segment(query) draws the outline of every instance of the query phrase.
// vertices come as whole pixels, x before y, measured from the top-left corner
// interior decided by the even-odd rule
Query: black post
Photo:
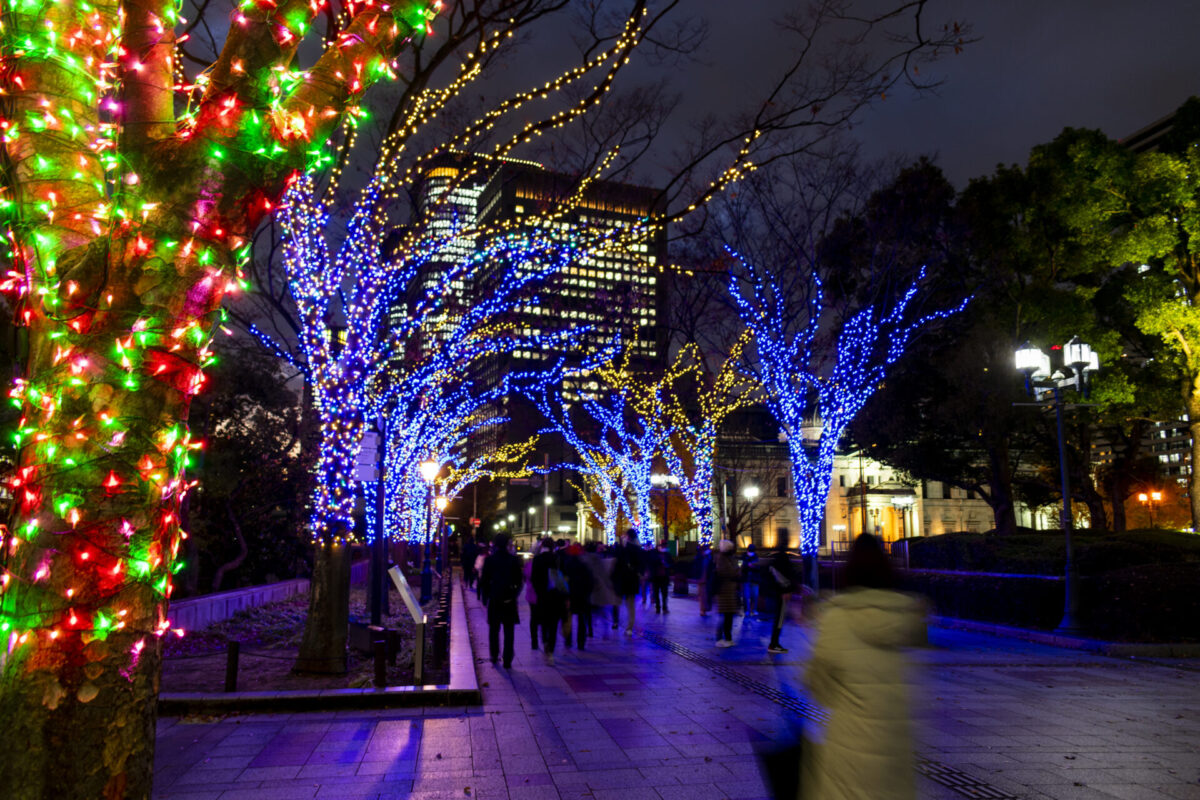
[[[373,642],[374,668],[374,685],[378,688],[383,688],[387,686],[386,663],[386,640],[380,639]]]
[[[386,556],[384,539],[379,525],[375,531],[371,549],[370,568],[370,625],[378,627],[382,626],[383,601],[386,590]],[[379,485],[382,492],[382,480]]]
[[[421,576],[421,591],[419,600],[421,604],[427,603],[432,595],[432,578],[431,545],[430,540],[432,536],[432,483],[430,483],[427,495],[427,514],[425,534],[424,553]]]
[[[228,644],[225,677],[224,691],[228,693],[236,692],[239,661],[240,642],[231,640]]]
[[[1065,451],[1064,427],[1060,388],[1054,387],[1053,393],[1060,463],[1061,485],[1063,503],[1060,518],[1065,544],[1065,590],[1064,613],[1056,631],[1061,633],[1076,634],[1081,630],[1078,621],[1078,584],[1075,560],[1073,555],[1072,534],[1073,521],[1072,516],[1068,466]]]

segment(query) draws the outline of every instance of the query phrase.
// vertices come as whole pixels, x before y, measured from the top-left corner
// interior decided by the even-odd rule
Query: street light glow
[[[749,500],[753,501],[760,495],[760,491],[759,487],[752,485],[744,487],[743,491],[743,495]]]
[[[440,469],[440,464],[436,461],[430,459],[420,463],[419,468],[421,476],[426,483],[431,484],[435,480]]]

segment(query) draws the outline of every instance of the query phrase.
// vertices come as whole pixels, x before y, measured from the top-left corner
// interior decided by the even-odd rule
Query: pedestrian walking
[[[830,712],[822,744],[811,746],[811,760],[802,773],[801,796],[831,800],[870,798],[874,800],[912,800],[916,797],[908,668],[910,663],[903,649],[925,643],[926,631],[923,602],[893,590],[893,574],[887,557],[875,536],[863,533],[853,542],[846,567],[847,590],[830,600],[818,619],[816,641],[803,677],[812,698]]]
[[[721,617],[717,638],[717,647],[729,647],[734,645],[732,638],[733,618],[739,608],[740,598],[739,583],[740,569],[734,555],[734,543],[727,539],[721,541],[718,547],[718,553],[713,563],[717,581],[716,608]]]
[[[698,580],[698,595],[700,616],[707,618],[712,598],[712,586],[715,580],[715,574],[713,570],[711,548],[707,545],[701,545],[698,550],[695,563]]]
[[[594,629],[591,623],[592,618],[602,609],[615,608],[618,601],[612,582],[612,570],[615,563],[615,559],[602,557],[597,542],[588,542],[584,548],[584,552],[581,557],[592,573],[593,585],[591,600],[592,615],[589,619],[589,637],[594,636]],[[616,630],[617,624],[615,616],[612,627]]]
[[[773,605],[773,613],[772,632],[768,652],[777,654],[789,652],[782,646],[780,638],[791,594],[799,589],[799,581],[785,546],[781,546],[776,548],[765,568],[763,578],[765,584],[769,589]]]
[[[471,588],[474,584],[478,576],[475,567],[475,560],[480,551],[475,541],[474,537],[470,534],[466,534],[461,549],[461,563],[464,583],[467,588]]]
[[[631,528],[626,531],[623,543],[616,547],[616,561],[613,574],[614,589],[626,607],[625,635],[632,636],[635,619],[635,605],[640,583],[639,577],[642,567],[642,552],[638,542],[636,529]]]
[[[530,614],[530,622],[531,650],[539,650],[538,645],[541,620],[538,611],[537,594],[531,576],[533,559],[541,550],[541,541],[535,541],[531,549],[531,557],[523,560],[523,571],[526,588],[526,600],[529,606]]]
[[[591,613],[591,597],[594,586],[592,572],[582,558],[583,548],[577,544],[570,544],[562,554],[562,569],[568,583],[569,605],[569,619],[564,634],[564,642],[569,648],[572,644],[572,634],[571,625],[574,621],[574,644],[578,650],[584,650],[589,633]]]
[[[519,560],[509,549],[509,536],[501,532],[493,540],[492,553],[485,559],[480,580],[479,595],[487,610],[489,653],[491,663],[495,666],[500,655],[500,633],[503,628],[503,665],[505,669],[511,668],[514,655],[514,627],[519,623],[518,600],[523,582],[523,576]]]
[[[560,570],[553,539],[546,537],[541,542],[541,550],[531,561],[531,578],[538,600],[538,613],[541,625],[542,645],[545,662],[551,665],[555,664],[554,655],[558,629],[567,607],[567,590],[566,579]]]
[[[650,554],[649,565],[649,573],[652,586],[652,594],[656,613],[669,613],[668,604],[670,577],[673,560],[670,554],[667,541],[663,540],[655,551]]]
[[[755,545],[751,542],[742,556],[741,563],[741,576],[744,606],[744,620],[748,620],[757,615],[760,575],[758,554]]]

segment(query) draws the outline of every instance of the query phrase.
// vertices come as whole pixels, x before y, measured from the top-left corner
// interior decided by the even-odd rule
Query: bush
[[[1143,530],[1112,534],[1096,534],[1081,530],[1073,537],[1080,576],[1080,622],[1086,635],[1108,640],[1141,642],[1200,641],[1200,536],[1159,530]],[[907,573],[901,575],[901,587],[928,596],[937,614],[1031,628],[1052,630],[1062,618],[1064,582],[1017,576],[1022,575],[1060,576],[1065,568],[1064,540],[1058,531],[1009,535],[958,533],[910,541],[910,565],[915,569],[939,569],[966,572],[1007,573],[1011,575],[991,575]]]
[[[1024,532],[1008,536],[991,533],[954,533],[933,537],[909,539],[910,566],[915,569],[936,569],[1040,575],[1061,575],[1065,568],[1064,539],[1060,531]],[[1163,530],[1139,530],[1120,533],[1095,533],[1082,529],[1072,534],[1078,568],[1081,575],[1095,575],[1139,565],[1200,562],[1200,536]]]

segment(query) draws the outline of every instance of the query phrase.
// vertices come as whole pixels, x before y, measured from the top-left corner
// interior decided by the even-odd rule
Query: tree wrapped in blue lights
[[[737,341],[715,376],[705,374],[699,350],[693,343],[683,347],[677,356],[674,369],[655,388],[656,414],[662,416],[673,431],[662,450],[668,473],[674,478],[698,528],[701,544],[711,544],[714,527],[715,452],[717,437],[722,423],[728,416],[752,402],[756,396],[758,384],[744,369],[742,355],[750,337],[744,333]]]
[[[903,355],[914,334],[924,325],[962,311],[969,299],[954,307],[922,315],[909,312],[926,274],[922,268],[910,286],[887,308],[884,302],[873,303],[844,319],[839,326],[832,308],[826,304],[820,276],[814,271],[809,274],[810,290],[799,314],[775,274],[749,262],[730,250],[744,272],[731,278],[730,289],[741,316],[754,338],[754,361],[768,405],[787,438],[801,524],[801,551],[806,559],[806,581],[815,588],[815,569],[823,514],[830,489],[834,456],[844,431],[885,378],[888,369]]]
[[[532,395],[539,411],[550,422],[550,430],[561,436],[575,451],[580,460],[572,467],[603,491],[605,520],[613,521],[617,503],[636,529],[643,544],[655,544],[651,501],[653,469],[673,431],[665,416],[655,411],[653,380],[632,370],[627,355],[619,359],[597,358],[587,365],[547,383],[543,391]],[[584,380],[598,384],[598,389],[583,389]]]

